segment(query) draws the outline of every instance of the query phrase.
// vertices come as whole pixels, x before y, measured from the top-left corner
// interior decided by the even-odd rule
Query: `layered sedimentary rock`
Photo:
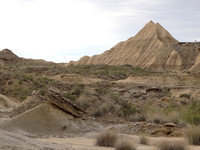
[[[91,57],[87,56],[82,57],[79,61],[75,62],[70,62],[71,64],[80,65],[100,64],[113,65],[124,65],[128,64],[137,67],[153,69],[166,70],[181,70],[195,68],[195,66],[199,66],[199,59],[196,59],[199,53],[198,47],[198,43],[180,43],[174,38],[173,38],[171,34],[158,23],[155,23],[151,21],[145,25],[143,29],[138,32],[135,36],[130,38],[126,41],[121,42],[112,48],[99,55],[95,55]]]

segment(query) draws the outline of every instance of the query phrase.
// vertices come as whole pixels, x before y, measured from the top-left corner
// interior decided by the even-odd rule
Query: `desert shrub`
[[[107,93],[107,89],[102,87],[101,87],[97,89],[97,93],[100,95],[105,95]]]
[[[97,108],[93,114],[94,117],[101,117],[105,114],[109,112],[111,108],[111,105],[108,103],[104,103],[104,104]]]
[[[196,125],[200,123],[200,102],[196,101],[192,101],[192,103],[186,108],[185,109],[183,113],[183,119],[188,123],[192,124],[196,124]]]
[[[112,131],[109,131],[102,133],[98,136],[97,137],[96,145],[99,146],[110,147],[114,147],[114,146],[116,143],[118,136],[118,134],[116,132]]]
[[[198,126],[199,127],[195,126],[197,127],[193,127],[187,130],[185,135],[188,140],[190,144],[195,145],[200,145],[200,127]]]
[[[44,88],[39,90],[39,94],[43,96],[46,94],[47,90],[47,89]]]
[[[120,108],[124,116],[129,116],[136,113],[137,109],[136,110],[135,106],[128,102],[124,102],[121,104],[121,108]]]
[[[113,99],[118,103],[122,101],[122,97],[118,95],[114,94],[111,94],[111,98]]]
[[[72,94],[78,96],[82,95],[80,94],[83,93],[83,86],[81,85],[77,85],[79,86],[76,86],[73,90]]]
[[[140,136],[140,144],[142,144],[147,145],[148,143],[148,138],[145,136]]]
[[[72,94],[73,93],[65,92],[63,95],[64,97],[68,99],[73,100],[73,101],[77,99],[77,96]]]
[[[90,106],[90,99],[86,97],[81,95],[78,99],[75,100],[76,103],[80,106],[86,109],[86,108]]]
[[[168,141],[163,141],[159,146],[160,150],[187,150],[187,147],[185,143],[183,142],[176,142],[172,141],[174,142]]]
[[[136,148],[132,142],[133,141],[127,140],[122,140],[122,141],[117,144],[116,143],[115,150],[136,150]]]

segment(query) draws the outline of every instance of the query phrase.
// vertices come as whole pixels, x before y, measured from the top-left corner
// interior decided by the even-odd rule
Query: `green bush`
[[[72,94],[73,93],[69,93],[67,92],[63,94],[64,97],[68,99],[73,100],[73,101],[77,99],[77,96]]]
[[[121,105],[121,110],[124,116],[129,116],[136,113],[137,109],[136,110],[135,106],[128,102],[123,102]]]
[[[104,103],[104,104],[97,108],[93,114],[94,117],[101,117],[110,111],[111,107],[112,106],[108,103]]]
[[[196,124],[196,125],[200,123],[200,102],[196,101],[193,101],[185,110],[183,114],[183,119],[188,123],[192,124]]]
[[[43,96],[46,94],[47,90],[48,89],[40,89],[39,94]]]
[[[200,127],[198,126],[194,127],[193,127],[187,130],[185,136],[186,134],[186,138],[187,137],[190,144],[193,145],[200,145]]]
[[[82,92],[83,94],[83,86],[81,85],[77,85],[79,86],[76,86],[73,90],[72,94],[77,96],[77,97],[81,95]]]

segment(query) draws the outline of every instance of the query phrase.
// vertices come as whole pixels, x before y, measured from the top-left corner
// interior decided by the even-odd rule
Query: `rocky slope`
[[[14,54],[11,50],[7,49],[2,49],[4,50],[0,51],[0,64],[12,64],[19,63],[21,60],[18,56]]]
[[[180,43],[166,30],[158,23],[154,24],[151,20],[150,22],[146,24],[142,30],[138,32],[135,36],[130,38],[126,41],[121,42],[109,50],[104,52],[104,53],[99,55],[95,55],[91,57],[86,56],[82,57],[79,61],[75,62],[69,62],[72,64],[81,65],[96,64],[119,65],[124,65],[128,64],[137,67],[165,70],[181,70],[193,68],[195,69],[199,67],[200,61],[199,57],[200,52],[199,48],[198,43],[194,43],[184,44]]]
[[[0,51],[0,65],[14,65],[19,64],[28,65],[32,64],[30,65],[51,65],[55,63],[52,62],[48,62],[44,60],[40,59],[27,59],[19,57],[12,52],[11,50],[7,49],[2,49],[4,50]]]

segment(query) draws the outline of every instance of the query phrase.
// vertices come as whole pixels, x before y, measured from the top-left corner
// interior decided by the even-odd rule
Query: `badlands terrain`
[[[173,38],[170,33],[159,24],[151,21],[145,25],[143,29],[135,36],[125,41],[119,43],[115,46],[102,54],[90,57],[85,56],[76,62],[64,63],[59,63],[47,62],[43,60],[37,60],[20,58],[10,50],[6,49],[0,51],[0,149],[16,149],[67,150],[79,150],[116,149],[113,147],[96,146],[96,138],[103,133],[108,131],[117,133],[118,138],[118,142],[125,140],[133,142],[137,150],[154,150],[159,149],[161,143],[164,142],[171,146],[174,143],[182,143],[186,144],[186,148],[193,150],[199,150],[200,146],[196,145],[189,140],[187,133],[192,129],[199,133],[200,115],[200,71],[200,43],[196,42],[180,42]],[[141,137],[145,137],[146,142],[141,142]]]

